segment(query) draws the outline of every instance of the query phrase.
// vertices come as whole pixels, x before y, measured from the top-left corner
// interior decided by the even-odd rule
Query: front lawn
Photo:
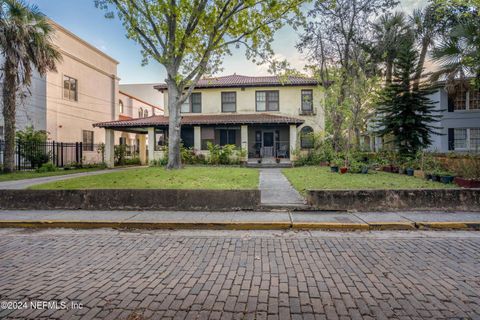
[[[258,185],[258,170],[235,167],[189,167],[179,170],[169,170],[159,167],[149,167],[109,173],[96,176],[89,176],[48,183],[31,187],[31,189],[257,189]]]
[[[381,172],[372,171],[367,174],[349,174],[331,173],[328,167],[309,166],[285,169],[284,168],[283,173],[291,183],[300,193],[305,194],[305,190],[322,189],[335,190],[350,189],[417,189],[440,188],[450,188],[455,187],[453,184],[447,185],[437,182],[432,182],[422,179],[405,175]]]
[[[100,170],[99,168],[86,168],[84,169],[76,169],[66,170],[60,169],[56,171],[50,172],[23,171],[18,171],[11,173],[5,174],[0,172],[0,182],[7,181],[19,180],[37,178],[53,176],[65,175],[69,174],[85,172]]]

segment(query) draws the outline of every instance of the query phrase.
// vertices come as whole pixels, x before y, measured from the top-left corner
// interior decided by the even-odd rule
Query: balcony
[[[309,110],[303,110],[301,107],[299,110],[299,115],[306,116],[312,116],[316,115],[316,108],[313,108]]]

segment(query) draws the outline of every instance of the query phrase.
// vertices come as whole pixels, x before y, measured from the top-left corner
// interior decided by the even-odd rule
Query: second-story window
[[[142,118],[143,116],[143,109],[141,108],[139,108],[138,113],[138,118]]]
[[[304,111],[313,111],[313,91],[311,90],[302,90],[301,93],[301,110]]]
[[[122,114],[124,113],[124,105],[122,100],[119,100],[119,113]]]
[[[256,111],[278,111],[279,109],[279,91],[257,91],[256,94]]]
[[[144,116],[145,118],[149,116],[149,114],[148,110],[144,110]]]
[[[78,91],[77,80],[68,76],[64,75],[63,78],[63,95],[64,99],[70,100],[73,101],[78,101]]]
[[[480,108],[480,90],[478,90],[472,89],[469,93],[469,109],[472,110],[479,110]]]
[[[221,94],[222,112],[236,112],[236,92],[222,92]]]
[[[184,113],[201,113],[202,108],[201,101],[201,93],[192,93],[190,97],[182,104],[181,108],[181,112]]]

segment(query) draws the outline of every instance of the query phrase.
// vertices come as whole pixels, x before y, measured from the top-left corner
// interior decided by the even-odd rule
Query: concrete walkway
[[[269,168],[267,169],[260,169],[260,178],[259,188],[261,191],[261,201],[262,205],[296,206],[305,204],[305,200],[303,198],[292,186],[285,176],[284,176],[279,168]]]
[[[336,229],[370,230],[381,229],[413,230],[418,229],[480,229],[480,212],[415,212],[377,213],[313,212],[288,212],[284,211],[262,212],[194,212],[162,211],[72,211],[59,210],[45,211],[33,211],[1,210],[0,215],[0,228],[13,227],[37,227],[106,228],[175,229]]]
[[[53,176],[37,178],[18,180],[0,182],[0,190],[25,189],[35,185],[58,181],[87,176],[91,176],[108,173],[127,170],[142,167],[137,166],[133,167],[102,170],[97,171],[93,171],[61,175],[57,176]]]

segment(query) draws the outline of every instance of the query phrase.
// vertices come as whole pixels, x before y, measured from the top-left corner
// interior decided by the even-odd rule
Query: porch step
[[[290,168],[292,167],[292,163],[248,163],[247,162],[246,167],[253,168]]]

